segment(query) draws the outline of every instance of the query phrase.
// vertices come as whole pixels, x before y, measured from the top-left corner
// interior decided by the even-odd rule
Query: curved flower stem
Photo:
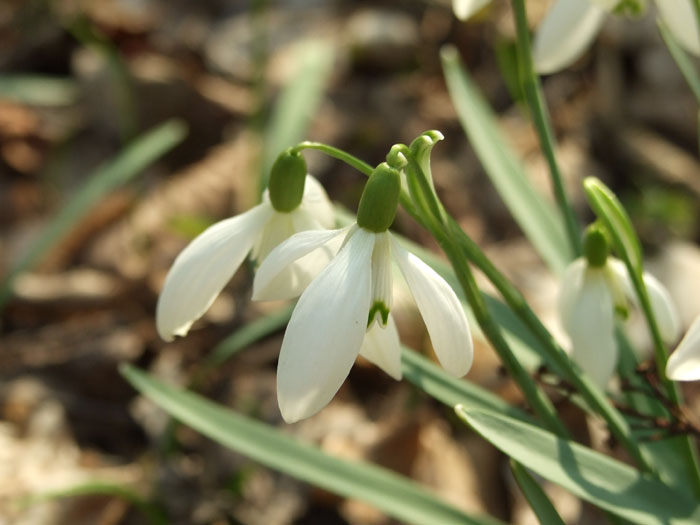
[[[525,0],[512,0],[517,36],[517,45],[521,80],[537,134],[550,171],[551,180],[556,200],[563,217],[569,242],[575,258],[581,254],[581,234],[574,212],[564,188],[562,175],[554,151],[555,141],[550,118],[544,99],[539,78],[535,70],[532,56],[525,4]]]
[[[296,153],[306,149],[318,150],[330,156],[342,161],[361,172],[367,176],[371,175],[374,169],[371,165],[355,157],[340,149],[318,142],[305,141],[298,144],[292,148],[292,152]]]

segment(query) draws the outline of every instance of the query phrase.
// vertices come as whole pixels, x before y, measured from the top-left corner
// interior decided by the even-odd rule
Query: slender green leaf
[[[597,217],[603,221],[620,256],[624,259],[626,255],[641,280],[643,268],[642,252],[640,244],[628,215],[615,195],[598,179],[594,177],[587,177],[584,182],[584,189],[589,202]]]
[[[89,481],[66,489],[51,491],[30,496],[21,503],[25,506],[30,506],[45,501],[90,495],[104,495],[117,497],[129,503],[141,511],[151,525],[165,525],[168,523],[161,509],[152,503],[146,500],[130,488],[124,485],[101,481]]]
[[[561,218],[551,203],[536,191],[527,177],[521,164],[501,133],[495,116],[462,66],[455,48],[448,47],[442,50],[442,62],[449,92],[463,128],[485,169],[511,213],[547,264],[556,272],[562,271],[572,256]]]
[[[42,256],[68,234],[75,225],[109,192],[123,185],[180,142],[186,134],[186,129],[180,121],[169,121],[147,132],[136,139],[112,160],[97,168],[80,190],[51,221],[0,285],[0,309],[11,296],[12,284],[19,273],[28,270],[40,260]]]
[[[498,414],[466,409],[458,405],[455,412],[475,430],[500,450],[532,471],[551,481],[560,485],[579,497],[622,518],[641,525],[689,525],[700,523],[700,503],[687,492],[674,489],[655,478],[641,473],[632,467],[580,445],[559,438],[548,432],[521,421]]]
[[[564,525],[564,522],[557,512],[553,505],[540,485],[530,474],[527,469],[517,462],[511,459],[510,464],[511,470],[517,483],[541,524],[552,525]]]
[[[264,137],[263,178],[264,188],[271,168],[278,154],[285,149],[294,145],[304,138],[307,129],[319,105],[330,74],[334,55],[332,44],[326,41],[311,40],[299,46],[294,59],[296,74],[282,92],[276,104]]]
[[[700,77],[692,61],[685,51],[681,47],[675,39],[664,22],[660,18],[657,22],[659,30],[670,53],[694,95],[700,105]]]
[[[76,82],[69,78],[63,78],[38,75],[0,75],[0,98],[7,98],[21,103],[40,106],[61,106],[73,104],[77,99],[79,92]]]
[[[226,409],[193,393],[160,383],[142,371],[130,366],[124,366],[121,370],[126,379],[139,391],[174,417],[212,439],[265,465],[344,496],[364,500],[392,516],[408,523],[449,525],[454,524],[495,525],[501,523],[493,518],[469,515],[444,503],[416,484],[392,472],[374,465],[332,457],[309,445],[300,442],[284,434],[275,428]]]

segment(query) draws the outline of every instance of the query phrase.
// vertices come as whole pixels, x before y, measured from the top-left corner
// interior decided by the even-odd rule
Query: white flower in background
[[[621,261],[608,256],[607,240],[601,231],[594,227],[587,230],[585,242],[586,256],[577,259],[568,266],[563,275],[559,298],[559,311],[562,324],[571,341],[571,358],[602,388],[606,387],[616,368],[618,357],[618,350],[615,338],[615,313],[627,313],[629,301],[636,304],[636,295],[626,267]],[[672,342],[679,336],[680,326],[675,309],[666,290],[658,280],[648,273],[644,273],[643,278],[663,339],[667,342]]]
[[[384,163],[379,165],[370,178],[360,201],[357,224],[336,231],[308,231],[293,236],[270,253],[255,275],[253,298],[262,300],[288,297],[299,290],[295,288],[271,286],[279,273],[287,266],[321,250],[337,254],[302,293],[287,327],[279,357],[277,379],[278,401],[283,418],[290,423],[313,415],[329,402],[345,380],[359,353],[396,379],[401,379],[401,356],[398,336],[391,313],[392,301],[392,260],[396,262],[406,281],[425,323],[439,361],[448,372],[457,377],[464,376],[471,366],[473,355],[471,336],[464,311],[452,288],[434,271],[418,258],[401,247],[388,231],[396,212],[400,185],[400,174]]]
[[[554,73],[568,66],[578,59],[589,46],[602,26],[606,16],[625,3],[619,0],[556,0],[537,30],[533,45],[533,56],[536,70],[542,74]],[[681,45],[694,54],[700,55],[700,34],[698,30],[696,14],[691,0],[655,0],[661,18]]]
[[[306,230],[328,228],[334,226],[334,209],[318,180],[306,174],[306,166],[302,155],[285,152],[277,159],[270,176],[270,183],[262,203],[244,213],[218,222],[208,228],[191,242],[177,257],[167,276],[157,304],[156,319],[158,333],[165,341],[170,341],[176,336],[185,336],[194,321],[203,315],[242,263],[249,252],[254,260],[261,262],[274,247],[295,233]],[[277,278],[280,283],[288,280],[309,282],[310,278],[298,265],[292,265]]]
[[[454,13],[457,18],[464,21],[471,17],[474,14],[485,6],[491,0],[453,0],[452,4]]]
[[[666,369],[666,374],[669,379],[680,381],[700,380],[700,315],[694,321],[674,352],[669,358]]]

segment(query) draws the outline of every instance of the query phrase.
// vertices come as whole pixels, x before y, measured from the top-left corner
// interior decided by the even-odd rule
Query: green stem
[[[318,150],[330,156],[342,161],[361,172],[367,176],[371,175],[374,169],[372,166],[340,149],[318,142],[305,141],[300,143],[292,148],[292,151],[296,153],[306,149]]]
[[[580,230],[572,207],[564,188],[563,179],[555,154],[555,141],[550,118],[544,99],[539,78],[535,70],[532,56],[525,4],[525,0],[513,0],[513,12],[515,17],[520,74],[526,97],[543,152],[549,168],[551,180],[556,200],[563,217],[570,245],[575,257],[581,255],[581,241]]]
[[[641,452],[636,442],[631,435],[630,428],[623,416],[609,402],[604,392],[583,373],[556,341],[529,306],[520,292],[496,268],[475,243],[468,237],[454,220],[450,218],[448,226],[459,244],[463,255],[480,269],[500,292],[505,301],[541,343],[548,359],[555,368],[555,372],[574,385],[591,409],[601,415],[618,441],[622,444],[638,465],[650,473],[652,468]]]

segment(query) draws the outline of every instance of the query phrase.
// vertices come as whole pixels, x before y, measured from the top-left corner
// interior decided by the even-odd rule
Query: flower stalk
[[[581,254],[580,231],[573,209],[564,188],[562,174],[558,164],[554,150],[555,142],[550,116],[545,103],[539,78],[536,72],[532,55],[526,9],[524,0],[513,0],[513,11],[515,19],[520,78],[540,144],[548,165],[552,185],[556,201],[563,218],[567,234],[574,258]]]

